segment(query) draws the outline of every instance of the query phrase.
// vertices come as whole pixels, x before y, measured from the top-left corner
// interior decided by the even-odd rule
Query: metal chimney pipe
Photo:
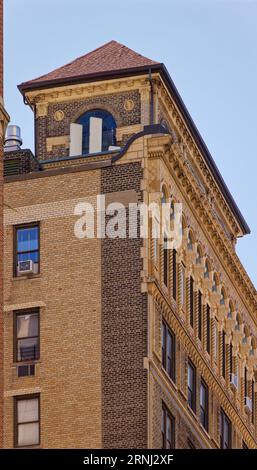
[[[21,130],[19,126],[13,125],[9,125],[7,128],[5,140],[4,150],[6,151],[10,151],[19,150],[22,144],[21,134]]]

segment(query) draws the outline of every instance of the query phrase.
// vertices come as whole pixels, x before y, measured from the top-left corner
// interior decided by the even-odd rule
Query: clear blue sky
[[[23,135],[24,147],[34,148],[33,124],[32,113],[23,103],[22,98],[16,87],[20,82],[36,77],[64,64],[110,40],[114,39],[151,58],[165,63],[181,95],[228,185],[239,207],[251,228],[252,234],[238,241],[237,252],[257,287],[257,213],[255,205],[257,198],[257,130],[257,1],[249,0],[108,0],[5,0],[5,102],[13,123],[21,126]]]

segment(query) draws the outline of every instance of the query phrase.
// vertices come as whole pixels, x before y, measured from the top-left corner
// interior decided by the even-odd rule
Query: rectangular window
[[[173,280],[172,289],[173,299],[176,300],[177,300],[177,253],[175,249],[173,249],[172,256],[172,260],[173,276],[172,274]]]
[[[194,281],[192,277],[190,277],[190,324],[193,329],[194,326]]]
[[[222,337],[222,375],[225,379],[226,377],[226,346],[225,337],[225,333],[223,330]]]
[[[39,360],[39,309],[31,310],[15,312],[14,323],[14,333],[15,343],[14,360],[15,362],[30,361]]]
[[[219,338],[218,323],[215,317],[214,324],[214,328],[213,332],[214,336],[214,358],[215,362],[217,362],[219,353]]]
[[[201,291],[198,291],[198,337],[201,341],[202,339],[202,295]]]
[[[220,419],[220,445],[221,449],[231,449],[231,422],[223,410],[221,408]]]
[[[200,421],[203,427],[208,431],[208,387],[204,380],[202,378],[200,386]]]
[[[192,362],[189,359],[188,364],[188,403],[191,409],[195,412],[196,410],[196,369]]]
[[[211,322],[210,311],[210,307],[207,303],[206,316],[206,349],[209,354],[210,354],[211,344]]]
[[[163,251],[163,278],[165,286],[168,286],[168,261],[169,263],[168,257],[169,251],[167,248],[167,239],[165,236],[164,240]]]
[[[39,223],[35,224],[31,224],[22,226],[16,226],[14,230],[14,275],[19,276],[18,268],[19,262],[23,261],[25,262],[32,261],[33,265],[33,274],[38,274],[39,272],[40,259],[39,236]]]
[[[252,402],[252,421],[253,425],[255,421],[255,400],[254,383],[255,383],[253,379],[251,385]]]
[[[40,441],[40,412],[39,395],[29,395],[31,396],[15,397],[15,447],[24,447],[28,446],[39,445]]]
[[[169,412],[165,405],[163,403],[162,408],[162,448],[165,449],[174,449],[175,447],[175,420],[174,418]]]
[[[164,368],[174,383],[175,381],[175,336],[173,332],[169,329],[165,322],[162,322],[162,364]]]
[[[185,271],[185,267],[183,263],[181,263],[181,290],[180,297],[181,295],[180,301],[182,309],[185,305],[185,289],[186,285],[185,276],[186,276]]]
[[[233,348],[232,341],[229,346],[230,356],[229,355],[230,362],[229,371],[230,377],[229,375],[229,380],[231,380],[231,376],[233,372]]]

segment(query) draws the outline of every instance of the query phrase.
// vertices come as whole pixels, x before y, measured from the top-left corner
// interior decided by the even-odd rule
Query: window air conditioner
[[[17,368],[17,376],[19,377],[34,376],[35,374],[35,364],[27,364],[23,365],[18,365]]]
[[[19,261],[18,263],[18,267],[17,271],[19,275],[28,274],[33,273],[34,272],[33,267],[34,269],[34,264],[32,260],[26,260],[24,261]]]

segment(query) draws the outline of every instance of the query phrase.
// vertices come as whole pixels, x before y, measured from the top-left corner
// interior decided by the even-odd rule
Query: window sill
[[[33,364],[40,364],[42,362],[41,359],[39,359],[33,360],[32,358],[32,360],[16,362],[13,362],[13,367],[22,366]]]
[[[178,387],[177,386],[173,380],[169,375],[166,370],[165,370],[163,366],[162,367],[162,371],[167,379],[168,379],[173,388],[177,391],[178,391]]]
[[[190,413],[197,422],[198,420],[198,418],[194,410],[193,411],[189,404],[187,404],[187,408]]]
[[[204,428],[204,427],[200,422],[200,427],[201,429],[210,440],[211,440],[211,436],[210,436],[208,431]]]
[[[14,281],[29,280],[37,279],[41,277],[41,274],[30,274],[32,275],[28,275],[16,276],[12,278],[12,281]]]

